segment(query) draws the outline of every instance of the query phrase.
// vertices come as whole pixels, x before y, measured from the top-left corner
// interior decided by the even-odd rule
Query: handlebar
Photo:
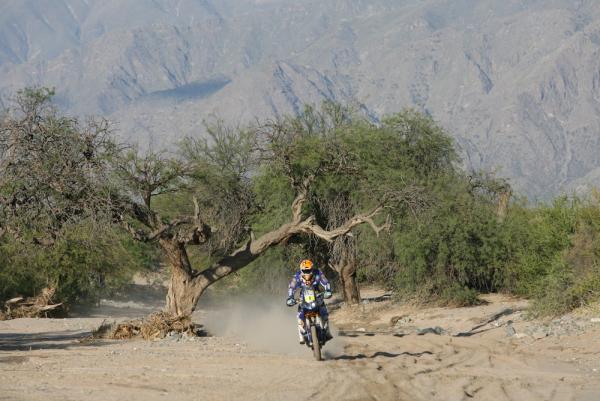
[[[299,303],[302,303],[302,299],[303,298],[294,296],[293,298],[288,298],[294,301],[293,302],[292,304],[286,302],[289,307],[293,306]],[[322,301],[325,299],[331,298],[329,297],[325,297],[325,293],[328,291],[323,291],[325,292],[316,292],[315,294],[316,298]],[[330,294],[332,293],[330,292],[329,292]]]
[[[327,299],[329,299],[324,297],[325,292],[319,292],[315,294],[316,298]],[[295,297],[292,299],[296,302],[294,303],[298,303],[302,302],[302,298],[300,297]]]

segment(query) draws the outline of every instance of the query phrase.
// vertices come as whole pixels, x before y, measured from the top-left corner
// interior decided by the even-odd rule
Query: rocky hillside
[[[131,139],[161,147],[185,135],[202,132],[202,120],[213,115],[235,122],[299,111],[304,103],[319,103],[323,98],[357,103],[375,118],[410,106],[431,114],[458,140],[467,167],[490,169],[509,178],[520,192],[540,200],[564,191],[583,191],[600,183],[600,35],[600,2],[593,0],[105,0],[4,0],[0,5],[0,93],[4,98],[25,85],[56,86],[60,105],[75,115],[102,114],[119,123],[119,133]]]

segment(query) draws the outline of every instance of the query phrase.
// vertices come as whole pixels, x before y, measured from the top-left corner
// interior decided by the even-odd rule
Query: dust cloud
[[[310,350],[304,345],[298,345],[297,326],[297,307],[287,307],[284,299],[272,297],[268,298],[259,298],[255,296],[244,296],[235,298],[226,303],[220,304],[218,310],[209,311],[203,323],[208,332],[217,336],[231,337],[248,344],[260,350],[288,355],[306,356],[311,357]],[[332,325],[331,332],[335,337],[324,346],[323,355],[327,358],[333,358],[343,352],[343,340],[337,337],[336,329]]]

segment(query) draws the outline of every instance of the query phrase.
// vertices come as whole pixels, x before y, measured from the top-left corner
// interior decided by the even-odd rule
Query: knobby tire
[[[322,360],[321,353],[321,347],[318,335],[317,327],[314,325],[312,325],[311,327],[312,347],[314,356],[317,361],[321,361]]]

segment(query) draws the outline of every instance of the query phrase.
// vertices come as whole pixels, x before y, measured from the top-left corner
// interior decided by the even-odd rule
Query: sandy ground
[[[100,401],[119,400],[286,400],[519,400],[600,400],[600,322],[592,315],[573,315],[547,322],[525,320],[526,302],[497,295],[485,297],[487,304],[468,308],[433,308],[419,309],[395,304],[373,291],[366,294],[370,301],[355,307],[332,306],[332,320],[339,332],[335,340],[325,346],[326,362],[315,362],[307,348],[296,343],[293,311],[278,303],[260,302],[247,299],[196,313],[195,320],[203,323],[212,336],[190,339],[175,336],[159,341],[81,341],[105,320],[140,316],[159,306],[161,301],[151,296],[136,302],[121,300],[104,302],[101,308],[79,312],[83,317],[64,319],[22,319],[0,322],[0,400],[96,400]]]

